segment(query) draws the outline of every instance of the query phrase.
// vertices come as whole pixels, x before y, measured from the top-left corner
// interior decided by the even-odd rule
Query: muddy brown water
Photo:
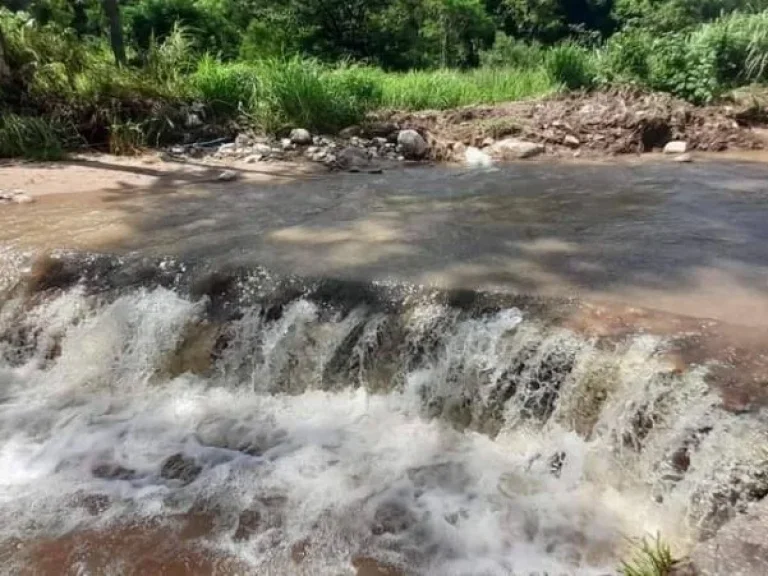
[[[115,182],[99,191],[41,197],[35,206],[9,206],[0,211],[0,241],[19,246],[71,248],[178,255],[187,258],[204,258],[221,264],[256,263],[281,272],[372,280],[407,281],[453,287],[493,289],[553,296],[607,298],[671,312],[768,327],[768,251],[764,248],[768,233],[768,167],[760,163],[711,161],[682,165],[665,162],[595,164],[522,164],[481,171],[453,167],[396,169],[380,175],[314,175],[272,185],[256,182],[221,184],[159,181],[147,188],[120,183],[121,166],[112,167]],[[72,192],[77,192],[78,181],[71,181]]]
[[[734,160],[695,163],[524,164],[479,171],[456,167],[403,168],[376,175],[305,175],[291,181],[218,184],[196,180],[136,186],[113,185],[83,193],[39,195],[37,204],[1,207],[0,238],[7,254],[60,248],[146,256],[179,256],[146,276],[173,279],[128,286],[118,264],[105,264],[80,283],[60,270],[39,272],[35,293],[6,301],[0,319],[0,519],[0,558],[10,574],[403,574],[612,573],[629,539],[660,529],[683,554],[768,494],[768,460],[763,461],[768,372],[768,166]],[[218,271],[264,266],[277,273],[355,281],[330,294],[327,289],[285,290],[259,306],[261,280],[237,282],[237,296],[209,282],[205,305],[175,280],[189,273],[184,261]],[[340,292],[412,283],[466,291],[424,293],[408,289],[392,309]],[[193,463],[184,481],[163,473],[169,460]]]

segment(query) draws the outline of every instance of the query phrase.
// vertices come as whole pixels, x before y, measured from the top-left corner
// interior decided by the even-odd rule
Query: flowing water
[[[27,574],[298,574],[571,575],[613,575],[637,538],[660,532],[681,554],[768,491],[765,415],[726,413],[718,394],[706,383],[707,363],[681,371],[665,360],[666,339],[638,333],[606,345],[563,327],[534,300],[476,293],[452,293],[389,285],[302,281],[253,268],[214,274],[181,262],[62,256],[17,285],[10,277],[0,313],[0,543],[4,572]]]

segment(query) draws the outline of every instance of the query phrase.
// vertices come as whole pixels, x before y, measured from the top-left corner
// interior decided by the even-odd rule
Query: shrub
[[[604,78],[609,81],[640,83],[647,82],[650,70],[649,61],[653,39],[649,33],[639,30],[628,30],[616,34],[607,42],[602,53],[601,72]]]
[[[534,68],[542,65],[544,58],[544,51],[539,43],[525,43],[508,36],[502,32],[498,32],[492,48],[481,52],[480,57],[481,67]]]
[[[571,90],[580,89],[587,89],[593,87],[597,77],[593,53],[589,50],[570,41],[551,48],[546,54],[545,63],[546,69],[554,83],[562,85]]]
[[[704,42],[694,42],[690,35],[682,33],[664,35],[654,41],[650,58],[649,81],[651,88],[668,92],[697,104],[710,102],[722,90],[717,81],[715,51]]]

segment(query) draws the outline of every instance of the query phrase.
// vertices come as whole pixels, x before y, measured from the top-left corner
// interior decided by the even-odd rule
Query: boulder
[[[415,160],[421,159],[428,153],[428,147],[427,143],[421,135],[415,130],[407,129],[409,130],[401,130],[398,135],[397,143],[403,156],[408,159]]]
[[[312,137],[311,133],[307,130],[302,128],[296,128],[291,131],[289,138],[292,143],[298,145],[307,145],[312,144]]]
[[[768,519],[768,499],[751,505],[745,514],[741,514],[720,529],[714,537],[697,545],[690,557],[695,573],[701,576],[720,576],[724,575],[743,576],[763,576],[768,574]]]
[[[544,146],[540,144],[514,138],[506,138],[495,143],[490,149],[490,155],[501,160],[514,160],[531,158],[541,154],[545,151]]]
[[[687,142],[683,141],[669,141],[665,146],[663,150],[664,154],[674,154],[679,155],[684,154],[688,151],[688,147]]]

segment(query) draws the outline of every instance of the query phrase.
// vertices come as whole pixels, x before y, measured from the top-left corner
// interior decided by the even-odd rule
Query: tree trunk
[[[117,65],[122,65],[126,63],[126,58],[121,18],[119,6],[117,0],[103,0],[103,9],[108,20],[109,24],[111,45]]]
[[[7,55],[7,48],[4,35],[1,27],[0,30],[0,85],[4,84],[10,79],[11,73],[10,65],[8,64]]]

